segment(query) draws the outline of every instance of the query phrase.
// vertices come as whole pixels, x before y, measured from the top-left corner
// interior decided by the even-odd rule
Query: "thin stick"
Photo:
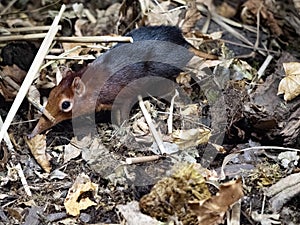
[[[257,73],[258,75],[257,80],[259,80],[262,76],[264,73],[264,72],[270,63],[273,58],[273,57],[272,55],[268,55],[261,67],[259,69]]]
[[[73,48],[66,51],[59,55],[59,56],[63,57],[66,56],[72,52],[73,52],[79,49],[80,47],[81,46],[77,46],[73,47]],[[41,69],[43,69],[47,67],[53,63],[55,63],[55,60],[51,60],[49,61],[42,66]]]
[[[58,60],[67,59],[71,60],[69,59],[74,60],[94,60],[95,58],[95,57],[91,55],[87,55],[73,56],[61,56],[51,55],[47,55],[45,58],[45,59],[50,60]]]
[[[168,134],[171,134],[172,132],[172,127],[173,117],[174,105],[175,99],[178,95],[179,97],[179,94],[177,90],[175,90],[175,95],[172,97],[170,107],[169,113],[170,113],[168,118],[167,120],[168,130]]]
[[[141,109],[146,121],[153,136],[157,144],[159,149],[160,149],[161,154],[165,154],[166,152],[165,148],[163,144],[163,142],[155,128],[155,127],[153,123],[150,115],[146,109],[146,108],[143,101],[141,96],[139,94],[138,98],[139,102],[139,105]]]
[[[260,26],[260,12],[261,14],[262,3],[261,3],[257,11],[257,16],[256,14],[257,20],[257,29],[256,34],[257,36],[256,41],[254,45],[254,51],[256,50],[259,45],[260,33],[259,34],[260,28],[259,30]]]
[[[65,42],[74,42],[79,43],[81,42],[86,43],[105,42],[133,42],[133,41],[132,37],[128,37],[116,36],[117,37],[109,36],[85,36],[83,37],[56,37],[53,39],[58,41]],[[45,38],[47,34],[45,33],[38,33],[40,34],[35,34],[17,35],[13,35],[1,36],[0,38],[0,42],[13,41],[21,40],[40,39]]]
[[[88,9],[83,9],[83,12],[92,24],[94,24],[98,21],[97,20],[93,15]]]
[[[4,8],[0,14],[0,16],[1,16],[6,13],[6,12],[9,8],[13,6],[13,4],[18,0],[12,0],[14,1],[10,1],[8,5],[6,5],[8,6]]]
[[[86,43],[103,42],[131,42],[132,44],[133,40],[132,37],[128,37],[116,36],[117,37],[109,36],[84,36],[82,37],[56,37],[55,40],[65,42],[82,42]]]
[[[169,13],[164,10],[160,3],[156,0],[154,0],[155,4],[160,8],[161,12],[166,14],[167,18],[172,25],[175,25],[175,23],[171,17],[170,17]]]
[[[261,215],[265,214],[264,213],[265,206],[266,200],[266,196],[264,193],[263,198],[262,204]]]
[[[45,31],[49,30],[51,26],[34,26],[32,27],[25,27],[9,28],[1,28],[0,31],[2,30],[7,31],[11,33],[23,32],[36,31]]]
[[[18,35],[11,35],[1,36],[0,38],[0,42],[13,41],[23,40],[40,39],[45,38],[46,34],[47,33],[40,33],[38,34],[34,34]]]
[[[55,121],[55,118],[46,110],[44,106],[43,106],[34,99],[32,98],[27,94],[27,98],[29,102],[41,112],[51,121]],[[2,76],[0,71],[0,77],[5,81],[12,87],[16,90],[19,91],[20,87],[17,83],[8,76]]]
[[[55,18],[44,40],[41,45],[39,50],[26,76],[14,101],[10,110],[2,127],[1,126],[0,135],[0,142],[1,142],[3,138],[5,133],[9,127],[19,107],[27,93],[33,81],[35,76],[38,72],[41,65],[48,51],[49,47],[50,47],[54,37],[56,34],[58,30],[58,24],[66,7],[67,6],[63,5],[62,6],[59,13]]]
[[[9,150],[13,150],[13,146],[11,141],[7,132],[5,132],[4,135],[4,140],[6,143]],[[0,117],[0,127],[4,126],[3,125],[3,121],[1,115]]]
[[[154,161],[159,159],[163,156],[157,155],[153,155],[151,156],[146,156],[131,158],[126,158],[126,164],[130,164],[128,165],[132,164],[141,163]]]
[[[270,150],[288,151],[295,151],[300,152],[300,149],[286,147],[274,146],[253,146],[255,147],[251,147],[239,150],[239,152],[242,152],[254,150],[261,150],[265,149]]]
[[[16,168],[18,172],[18,174],[21,180],[21,182],[27,195],[31,197],[32,195],[31,191],[28,184],[23,172],[22,168],[20,163],[19,162],[16,166]]]
[[[218,39],[215,41],[220,41],[234,45],[250,49],[253,49],[253,46],[247,46],[249,45],[239,43],[224,39]],[[263,49],[265,48],[257,48],[257,50],[264,51],[272,53],[278,53],[278,51]],[[187,38],[187,40],[203,41],[202,40],[204,39],[200,38]]]

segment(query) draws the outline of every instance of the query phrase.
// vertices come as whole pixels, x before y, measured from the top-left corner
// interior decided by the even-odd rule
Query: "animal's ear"
[[[80,97],[81,96],[85,94],[86,89],[85,85],[80,78],[81,77],[75,77],[73,81],[72,86],[73,93]]]
[[[63,79],[64,78],[72,74],[74,72],[71,70],[72,69],[64,66],[61,66],[60,68],[60,72]]]

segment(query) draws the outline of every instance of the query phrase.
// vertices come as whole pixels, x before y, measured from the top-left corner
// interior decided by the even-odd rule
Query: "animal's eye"
[[[72,102],[68,100],[63,100],[65,101],[62,101],[60,106],[62,111],[65,112],[69,112],[72,108]]]
[[[72,104],[68,101],[64,101],[63,103],[62,101],[62,108],[63,110],[67,110],[70,106]]]

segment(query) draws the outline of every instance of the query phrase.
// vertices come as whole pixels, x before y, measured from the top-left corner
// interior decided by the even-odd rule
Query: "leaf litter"
[[[126,124],[117,128],[111,125],[106,111],[99,115],[100,121],[97,125],[98,136],[85,134],[74,138],[70,122],[59,124],[50,131],[31,140],[24,138],[32,128],[32,119],[37,119],[39,114],[30,103],[30,99],[45,99],[51,88],[56,85],[64,74],[62,67],[78,71],[112,46],[112,44],[86,43],[67,43],[58,41],[52,47],[33,85],[32,95],[21,106],[8,132],[13,148],[8,148],[3,141],[0,148],[0,224],[167,224],[231,224],[299,224],[299,149],[299,103],[298,66],[299,48],[296,42],[299,30],[297,14],[278,9],[278,3],[248,0],[243,5],[203,1],[132,1],[92,2],[76,4],[68,3],[69,8],[64,14],[60,36],[79,36],[122,35],[137,26],[152,25],[177,25],[182,29],[186,38],[202,52],[219,56],[217,60],[205,60],[195,57],[176,81],[192,101],[187,103],[182,97],[174,97],[173,107],[167,102],[152,96],[144,100],[153,124],[152,129],[139,107],[134,107]],[[47,31],[48,20],[60,9],[60,1],[50,4],[38,1],[24,5],[18,1],[10,5],[4,1],[0,6],[3,21],[1,45],[0,114],[2,118],[6,116],[25,75],[28,70],[40,44],[40,39],[30,39],[32,35]],[[268,53],[275,57],[264,70],[260,68]],[[21,39],[23,34],[27,34],[26,42],[5,40]],[[163,143],[166,155],[162,154],[159,143]],[[154,128],[159,138],[152,136]],[[70,51],[66,56],[59,54]]]

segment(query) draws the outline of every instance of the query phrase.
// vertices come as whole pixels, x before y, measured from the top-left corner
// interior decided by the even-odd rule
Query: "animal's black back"
[[[148,77],[160,77],[170,79],[172,79],[178,75],[193,56],[193,53],[188,50],[189,44],[184,38],[179,28],[171,26],[155,26],[153,27],[142,27],[130,32],[125,36],[132,36],[135,42],[131,43],[125,43],[119,44],[95,60],[92,67],[88,68],[88,70],[95,70],[95,71],[83,74],[94,75],[100,75],[100,82],[104,80],[103,73],[101,75],[93,68],[100,68],[106,71],[106,81],[101,85],[99,85],[100,90],[101,103],[111,103],[122,88],[136,80]],[[147,86],[147,84],[139,83],[141,89],[143,89],[143,85]]]
[[[134,41],[139,41],[154,40],[165,41],[180,45],[184,47],[189,47],[189,43],[185,40],[180,29],[178,27],[172,26],[148,26],[144,27],[143,27],[133,30],[125,35],[126,36],[132,37]]]

